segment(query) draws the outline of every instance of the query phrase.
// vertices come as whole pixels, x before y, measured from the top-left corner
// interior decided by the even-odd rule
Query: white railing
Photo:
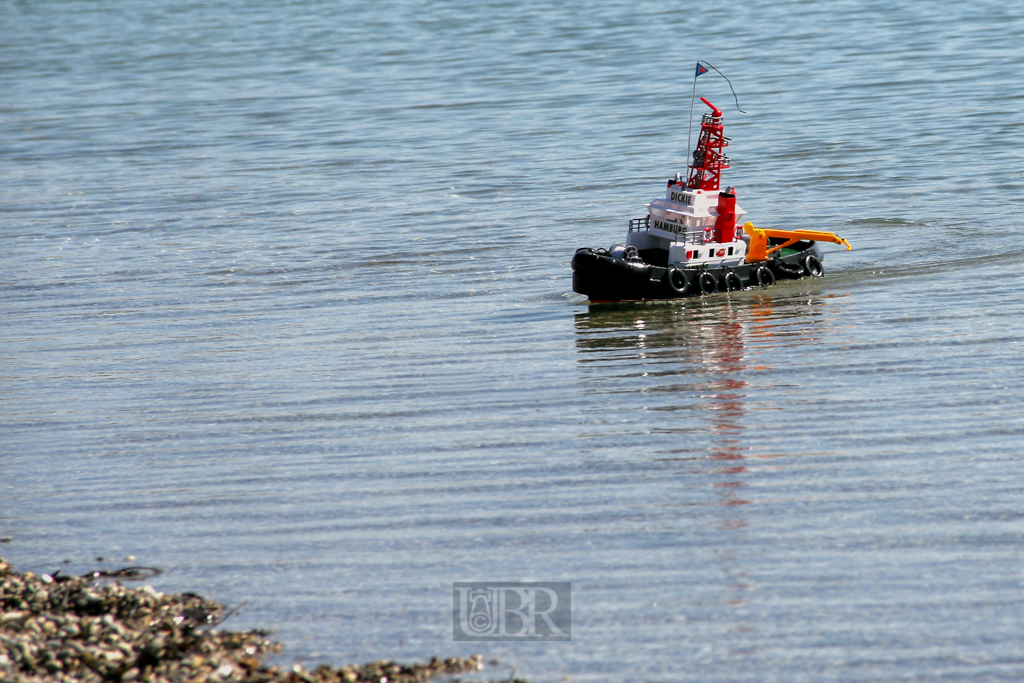
[[[675,233],[674,243],[688,243],[696,245],[700,245],[705,243],[705,229],[699,227],[699,229],[683,232]],[[651,227],[651,218],[649,215],[642,218],[632,219],[629,222],[629,232],[649,231]]]

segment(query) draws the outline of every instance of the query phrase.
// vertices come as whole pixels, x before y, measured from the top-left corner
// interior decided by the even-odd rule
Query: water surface
[[[281,662],[342,662],[483,652],[535,681],[1018,680],[1022,677],[1022,330],[1021,207],[1024,14],[1005,4],[776,2],[705,8],[601,1],[584,8],[529,3],[107,2],[0,2],[0,535],[13,538],[1,551],[21,569],[85,571],[129,555],[166,570],[153,585],[245,605],[228,627],[272,627],[285,646]],[[827,246],[826,278],[693,301],[591,307],[571,290],[569,261],[576,246],[610,246],[684,162],[693,64],[699,57],[722,69],[737,87],[742,115],[723,80],[702,75],[698,91],[724,109],[734,165],[726,177],[756,225],[835,230],[854,244],[852,253]],[[573,581],[573,642],[491,645],[452,642],[451,582],[489,580]]]

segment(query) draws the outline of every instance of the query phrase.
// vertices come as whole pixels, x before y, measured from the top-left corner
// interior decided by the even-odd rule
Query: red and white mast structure
[[[711,191],[720,191],[721,171],[729,168],[729,157],[722,151],[729,145],[729,139],[724,135],[723,112],[702,96],[700,100],[713,111],[703,114],[697,146],[692,155],[687,184],[688,189]]]

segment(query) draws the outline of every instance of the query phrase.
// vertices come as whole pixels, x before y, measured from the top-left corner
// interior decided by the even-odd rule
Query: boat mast
[[[729,159],[721,150],[728,145],[728,139],[724,136],[722,122],[722,112],[701,96],[700,100],[713,110],[712,114],[703,114],[701,132],[689,166],[688,189],[719,190],[721,170],[729,168]],[[738,98],[731,82],[726,75],[709,63],[699,59],[696,64],[688,125],[687,151],[689,155],[692,129],[692,118],[697,78],[711,69],[723,77],[728,83],[739,111],[747,113],[739,107]]]
[[[708,191],[719,191],[721,171],[729,168],[729,157],[723,153],[723,149],[728,146],[728,139],[724,136],[723,113],[706,99],[701,97],[701,101],[713,110],[703,115],[701,129],[696,148],[693,153],[693,158],[687,183],[687,188]]]
[[[691,96],[691,101],[688,122],[688,137],[686,149],[686,153],[689,158],[691,150],[692,118],[695,96],[696,83],[699,76],[707,72],[707,68],[703,66],[700,60],[697,60]]]

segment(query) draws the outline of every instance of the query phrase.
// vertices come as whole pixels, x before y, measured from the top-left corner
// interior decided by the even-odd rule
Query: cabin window
[[[728,250],[728,255],[733,255],[733,247],[729,247]]]
[[[699,249],[694,252],[694,257],[695,259],[699,259],[701,258]]]

